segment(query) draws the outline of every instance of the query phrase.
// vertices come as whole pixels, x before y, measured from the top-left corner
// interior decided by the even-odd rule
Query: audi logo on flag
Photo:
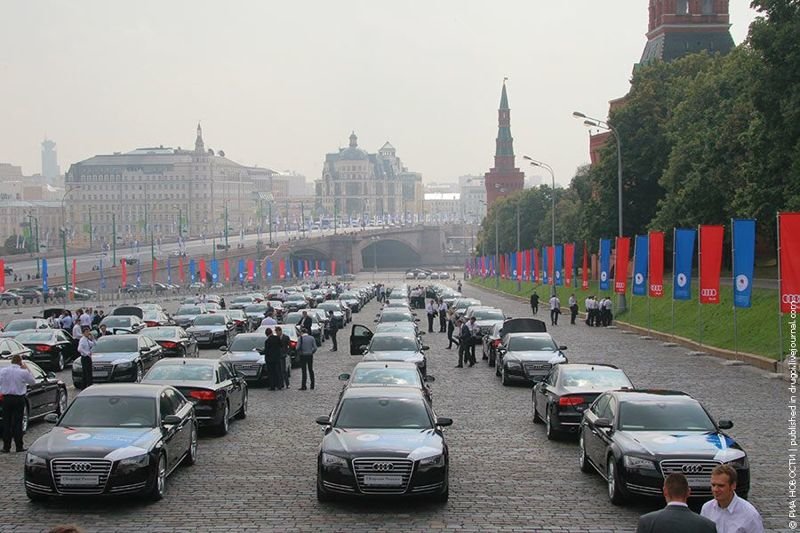
[[[685,474],[698,474],[702,472],[704,467],[700,464],[686,464],[682,466],[682,472]]]
[[[701,294],[702,296],[707,297],[713,297],[717,296],[717,290],[712,288],[705,288],[707,289],[702,289]]]
[[[374,463],[372,466],[373,470],[378,471],[390,471],[394,469],[394,465],[392,463],[388,463],[382,462],[384,463]]]
[[[92,470],[92,466],[91,463],[85,462],[75,462],[70,464],[70,470],[74,472],[88,472]]]
[[[650,290],[654,292],[662,292],[663,290],[663,285],[659,284],[651,284],[650,286]]]
[[[782,302],[788,304],[800,304],[800,294],[786,294],[782,295]]]

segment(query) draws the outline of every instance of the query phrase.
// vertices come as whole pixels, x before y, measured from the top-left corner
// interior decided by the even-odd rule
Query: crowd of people
[[[598,299],[593,295],[589,295],[585,300],[584,305],[586,316],[585,322],[587,326],[598,327],[607,327],[612,324],[613,316],[613,304],[610,297],[604,296]],[[558,326],[558,319],[561,314],[561,302],[557,295],[553,294],[548,301],[548,305],[550,312],[551,326]],[[579,308],[578,301],[574,293],[569,296],[568,307],[570,314],[570,325],[576,325],[576,319],[579,312]],[[533,316],[538,316],[540,297],[535,290],[530,297],[530,305]]]

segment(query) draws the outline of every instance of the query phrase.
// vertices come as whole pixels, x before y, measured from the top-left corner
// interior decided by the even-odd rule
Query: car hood
[[[80,428],[62,427],[54,427],[51,431],[39,438],[31,447],[29,451],[31,454],[49,458],[65,457],[92,458],[102,458],[114,460],[118,460],[143,454],[150,450],[161,437],[161,431],[157,428],[102,428],[84,427]]]
[[[443,453],[444,443],[442,436],[434,430],[404,429],[344,429],[334,428],[325,435],[322,445],[322,451],[340,455],[345,455],[353,457],[364,456],[385,456],[407,458],[415,460]]]
[[[396,361],[419,362],[424,361],[424,356],[421,352],[399,351],[384,351],[382,352],[369,352],[365,354],[363,360],[366,361]]]
[[[0,332],[0,338],[14,338],[22,331],[3,331],[5,332]]]
[[[558,351],[515,351],[505,353],[504,360],[509,361],[521,361],[519,362],[531,361],[548,362],[552,364],[560,363],[566,360],[562,354]]]
[[[94,363],[101,362],[112,362],[118,359],[132,360],[138,356],[138,352],[111,352],[107,353],[93,353],[91,358]]]
[[[188,320],[192,321],[200,315],[198,314],[184,314],[180,315],[174,315],[173,318],[175,320],[184,320],[182,321]]]
[[[627,450],[651,455],[660,460],[667,459],[671,457],[686,457],[687,455],[706,458],[726,462],[741,458],[746,454],[733,439],[723,433],[713,432],[683,431],[619,431],[617,435],[618,439],[623,446],[623,451]]]
[[[503,320],[476,320],[476,325],[482,328],[493,328],[495,325],[503,322]]]
[[[264,363],[264,356],[258,352],[250,350],[252,351],[244,351],[226,352],[220,359],[224,361],[237,362],[243,362]]]

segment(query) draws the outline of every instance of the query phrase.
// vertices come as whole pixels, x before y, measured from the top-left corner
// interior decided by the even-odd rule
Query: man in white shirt
[[[73,338],[76,339],[80,339],[82,334],[83,329],[81,324],[79,323],[81,322],[76,322],[73,326],[71,333]]]
[[[703,505],[700,515],[714,521],[718,533],[763,533],[764,529],[760,515],[753,505],[736,495],[737,473],[735,469],[729,465],[719,465],[713,469],[711,476],[711,488],[714,499],[707,502]]]
[[[90,313],[89,314],[88,309],[84,309],[82,313],[79,318],[79,322],[82,327],[91,327],[92,323],[92,317]]]
[[[551,325],[555,326],[558,325],[558,317],[560,314],[560,301],[558,297],[554,294],[549,301],[551,321]]]
[[[35,379],[24,363],[21,356],[17,355],[12,356],[10,365],[0,370],[0,393],[2,397],[3,413],[3,444],[2,453],[9,453],[12,439],[15,444],[17,453],[25,451],[23,444],[22,420],[26,401],[27,386],[36,384]]]
[[[276,320],[271,316],[273,315],[268,315],[261,321],[261,325],[263,326],[272,327],[276,326],[278,324]]]
[[[83,389],[91,385],[92,385],[92,361],[91,357],[94,346],[96,342],[92,336],[90,328],[83,329],[83,335],[80,339],[78,346],[78,351],[80,355],[80,361],[82,369],[82,380]]]

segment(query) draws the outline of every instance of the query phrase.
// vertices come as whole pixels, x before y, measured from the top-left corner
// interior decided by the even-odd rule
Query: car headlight
[[[514,368],[521,368],[521,364],[519,362],[513,361],[509,361],[505,363],[507,364],[506,365],[509,369]]]
[[[725,464],[729,465],[737,469],[749,469],[749,464],[748,457],[745,455],[737,459],[726,462]]]
[[[143,454],[119,460],[117,472],[131,472],[148,466],[150,461],[149,454]]]
[[[655,470],[655,464],[653,461],[637,457],[625,455],[623,459],[624,466],[629,469],[650,469]]]
[[[113,365],[120,370],[128,369],[132,366],[132,362],[124,359],[118,359],[112,362]]]
[[[29,452],[26,456],[25,462],[26,466],[31,467],[46,467],[46,461],[45,459],[30,453]]]
[[[420,470],[443,467],[445,464],[445,459],[443,454],[439,454],[437,455],[431,456],[420,460],[419,465]]]
[[[336,466],[346,468],[348,465],[348,461],[344,458],[334,455],[326,453],[322,453],[321,461],[323,466],[330,467]]]

